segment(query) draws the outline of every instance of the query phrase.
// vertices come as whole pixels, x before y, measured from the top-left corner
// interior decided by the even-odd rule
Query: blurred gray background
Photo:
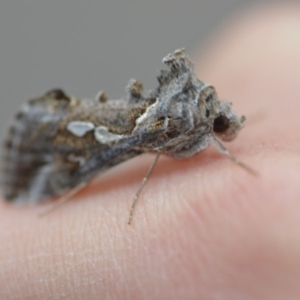
[[[13,1],[7,0],[0,3],[0,138],[3,139],[9,120],[13,117],[21,103],[54,87],[62,87],[67,93],[80,97],[92,97],[100,90],[104,89],[110,97],[121,97],[124,93],[124,88],[130,78],[136,78],[142,81],[146,89],[155,88],[158,71],[162,67],[161,60],[164,55],[178,48],[185,47],[191,55],[205,44],[206,39],[232,16],[252,5],[256,1],[246,0],[208,0],[204,1],[162,0],[142,1],[132,0],[114,1],[36,0]]]

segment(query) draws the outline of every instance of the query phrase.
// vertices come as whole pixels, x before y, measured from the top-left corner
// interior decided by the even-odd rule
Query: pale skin
[[[104,174],[57,210],[41,218],[36,217],[47,205],[25,208],[16,207],[0,202],[0,299],[300,299],[300,50],[300,6],[262,8],[231,23],[211,44],[197,65],[199,77],[215,86],[221,98],[233,102],[235,111],[250,116],[250,121],[233,143],[227,143],[226,147],[240,159],[259,172],[259,177],[252,176],[212,149],[190,159],[178,161],[162,156],[141,195],[131,225],[126,225],[132,199],[154,155],[141,156],[125,163]],[[251,122],[251,115],[263,111],[263,116]]]

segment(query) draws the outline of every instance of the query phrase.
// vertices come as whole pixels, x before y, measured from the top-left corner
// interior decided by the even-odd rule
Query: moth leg
[[[241,167],[245,170],[252,174],[252,175],[257,176],[258,174],[256,171],[244,163],[240,161],[226,149],[224,145],[220,142],[213,136],[211,136],[210,140],[211,144],[213,144],[219,152],[225,155],[233,162]]]
[[[39,214],[38,217],[41,217],[53,211],[62,205],[75,195],[84,188],[87,184],[85,181],[74,188],[68,191],[63,195],[56,201]]]
[[[132,206],[131,204],[129,216],[128,223],[130,225],[132,220],[134,209],[136,205],[138,199],[141,193],[149,178],[158,160],[161,153],[159,152],[158,152],[154,160],[150,166],[140,185],[138,190],[135,195],[133,199]]]

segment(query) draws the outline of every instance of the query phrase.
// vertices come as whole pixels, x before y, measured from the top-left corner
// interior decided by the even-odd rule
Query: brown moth
[[[220,101],[213,86],[204,83],[195,76],[192,62],[181,48],[166,56],[163,61],[170,69],[162,70],[158,78],[159,85],[155,90],[144,96],[142,84],[136,80],[131,80],[127,88],[127,94],[124,99],[110,100],[103,91],[94,99],[79,99],[70,96],[60,89],[52,90],[39,97],[30,100],[22,106],[10,130],[5,144],[3,193],[7,200],[22,203],[35,203],[82,187],[98,174],[120,163],[145,152],[154,152],[158,154],[135,197],[131,210],[131,217],[135,202],[156,162],[160,153],[181,159],[193,156],[204,150],[211,144],[236,163],[253,172],[250,168],[238,161],[226,149],[219,140],[232,141],[244,124],[245,116],[239,117],[231,108],[231,104]]]

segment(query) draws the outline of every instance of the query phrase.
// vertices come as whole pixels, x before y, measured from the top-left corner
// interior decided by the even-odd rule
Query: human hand
[[[273,299],[300,299],[300,235],[297,230],[300,226],[300,136],[298,132],[300,103],[300,6],[289,7],[279,6],[272,10],[265,8],[258,12],[252,12],[231,24],[209,48],[197,65],[199,77],[215,86],[220,98],[233,102],[235,111],[244,115],[263,109],[267,115],[257,123],[246,125],[236,140],[226,146],[233,154],[259,172],[258,178],[252,176],[213,150],[208,150],[195,157],[181,161],[162,157],[141,196],[135,212],[132,225],[127,225],[128,214],[132,199],[145,172],[153,159],[153,155],[145,155],[129,161],[106,173],[58,210],[41,218],[36,218],[43,206],[22,208],[0,203],[0,299]]]

